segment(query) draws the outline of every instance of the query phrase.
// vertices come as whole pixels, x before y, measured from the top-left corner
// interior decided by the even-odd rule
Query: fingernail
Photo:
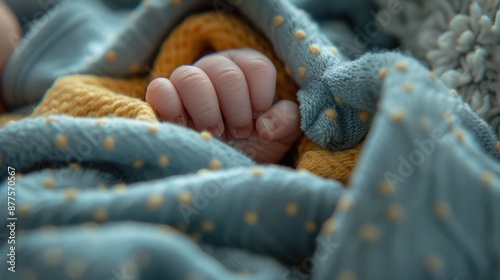
[[[207,128],[207,129],[212,135],[213,136],[217,138],[221,138],[220,137],[222,134],[220,130],[217,125],[214,125]]]
[[[261,119],[264,126],[269,132],[269,133],[273,133],[275,129],[276,129],[275,124],[272,118],[268,117],[265,117]]]
[[[252,131],[250,126],[244,126],[236,128],[233,132],[233,136],[234,136],[241,139],[247,138],[250,136],[251,132]]]
[[[173,122],[179,125],[185,126],[186,124],[186,120],[181,116],[177,116],[179,117],[174,118]]]

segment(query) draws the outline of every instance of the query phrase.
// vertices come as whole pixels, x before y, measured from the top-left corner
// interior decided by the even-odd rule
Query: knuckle
[[[171,79],[174,84],[184,85],[188,85],[197,84],[204,82],[207,78],[205,73],[200,69],[195,67],[178,67],[172,74]]]
[[[243,76],[243,75],[239,70],[234,68],[235,67],[224,67],[220,69],[219,70],[216,76],[216,79],[218,83],[224,86],[234,84],[234,83],[242,80]]]
[[[260,72],[269,74],[276,73],[276,70],[273,64],[269,60],[260,58],[256,58],[248,62],[247,67],[248,70],[251,71]]]

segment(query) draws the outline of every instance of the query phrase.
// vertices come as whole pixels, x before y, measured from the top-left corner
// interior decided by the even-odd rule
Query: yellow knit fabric
[[[297,102],[296,94],[298,89],[292,78],[287,72],[282,62],[278,59],[271,46],[261,35],[236,16],[226,15],[224,21],[220,21],[215,11],[203,14],[190,16],[182,24],[172,31],[161,47],[150,75],[125,79],[79,75],[69,76],[58,79],[47,93],[39,106],[33,112],[32,117],[53,114],[64,114],[81,117],[102,117],[111,116],[122,117],[153,121],[159,121],[153,109],[143,100],[147,86],[155,77],[169,77],[176,68],[182,65],[191,64],[208,52],[248,47],[258,50],[267,56],[274,64],[277,70],[277,92],[281,99],[288,99]],[[334,152],[323,149],[304,136],[298,147],[298,160],[297,168],[305,169],[323,177],[335,179],[343,183],[347,182],[358,158],[360,146],[350,150]],[[137,66],[131,66],[131,72],[137,71]]]
[[[360,143],[355,147],[351,149],[342,151],[332,151],[326,150],[313,142],[308,137],[303,137],[298,147],[300,157],[296,167],[298,169],[305,169],[317,175],[330,179],[334,179],[346,185],[347,185],[350,177],[354,169],[360,154],[362,146]]]
[[[13,114],[2,114],[4,115],[0,115],[0,128],[6,125],[8,122],[13,121],[19,120],[25,117],[23,115]]]
[[[131,118],[153,121],[157,120],[156,114],[148,104],[142,100],[146,88],[142,80],[137,78],[129,79],[118,79],[103,77],[98,77],[87,75],[75,75],[59,78],[55,83],[47,92],[42,102],[35,110],[32,114],[32,117],[44,115],[59,114],[65,114],[78,117],[102,117],[111,116]]]

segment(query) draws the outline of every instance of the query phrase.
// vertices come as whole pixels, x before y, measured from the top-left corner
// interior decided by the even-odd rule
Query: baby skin
[[[170,79],[158,78],[152,81],[148,87],[145,100],[155,109],[162,120],[191,128],[198,131],[207,130],[214,136],[246,154],[258,162],[273,163],[279,162],[288,151],[293,143],[301,136],[299,106],[290,100],[279,100],[276,93],[276,69],[270,60],[263,54],[252,49],[236,49],[216,53],[205,56],[192,65],[179,67],[171,74]]]
[[[2,79],[4,68],[15,47],[17,43],[17,41],[13,39],[22,37],[22,30],[21,26],[19,22],[11,10],[6,5],[3,0],[0,0],[0,113],[3,113],[5,111],[1,97],[2,95]]]

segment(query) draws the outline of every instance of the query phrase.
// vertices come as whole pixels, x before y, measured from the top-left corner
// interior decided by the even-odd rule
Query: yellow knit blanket
[[[151,121],[158,121],[157,115],[154,111],[144,100],[147,85],[156,77],[170,77],[171,73],[179,66],[193,63],[208,51],[219,51],[247,47],[255,49],[261,52],[271,59],[277,70],[277,92],[280,98],[292,100],[298,102],[296,96],[298,89],[292,78],[284,65],[277,57],[267,40],[243,21],[232,15],[227,15],[224,21],[220,20],[215,12],[201,14],[190,16],[174,30],[170,34],[161,47],[159,53],[149,74],[139,75],[142,69],[137,65],[130,65],[131,78],[120,79],[87,75],[76,75],[59,78],[48,91],[40,104],[36,108],[31,117],[56,114],[64,114],[80,117],[105,117],[110,116],[130,118]],[[304,169],[323,177],[335,179],[345,184],[348,180],[358,158],[360,150],[360,146],[350,150],[333,152],[323,149],[304,136],[298,146],[298,161],[295,168]],[[120,58],[110,53],[107,58],[111,62]],[[6,118],[2,118],[0,125],[5,122]]]

